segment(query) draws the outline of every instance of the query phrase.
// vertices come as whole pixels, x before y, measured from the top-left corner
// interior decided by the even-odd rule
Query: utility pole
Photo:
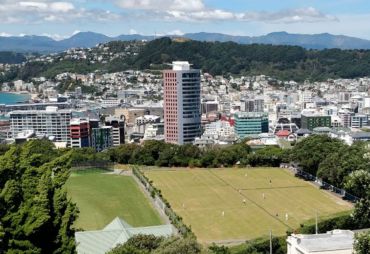
[[[273,252],[272,247],[272,230],[270,230],[270,254],[273,254],[272,250]]]
[[[318,233],[318,214],[316,209],[316,213],[315,228],[315,232],[317,236]]]

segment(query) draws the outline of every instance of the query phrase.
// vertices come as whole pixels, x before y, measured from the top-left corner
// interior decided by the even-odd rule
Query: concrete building
[[[338,116],[340,117],[342,125],[342,127],[348,128],[351,127],[351,118],[354,114],[351,112],[347,110],[341,110],[338,112]]]
[[[263,112],[264,110],[264,100],[262,99],[248,99],[244,101],[242,107],[241,106],[242,111],[249,112]]]
[[[354,233],[352,231],[344,230],[333,230],[335,231],[330,231],[325,234],[309,235],[294,234],[288,237],[287,242],[287,254],[353,254]]]
[[[111,126],[112,145],[115,146],[120,146],[120,145],[125,143],[125,121],[119,118],[115,117],[109,117],[105,118],[105,126]]]
[[[70,142],[70,122],[72,113],[71,110],[60,110],[56,107],[46,107],[46,110],[37,110],[15,111],[9,113],[10,117],[10,128],[11,134],[14,138],[19,133],[28,130],[32,130],[38,135],[44,135],[52,139],[57,142]]]
[[[109,98],[105,99],[102,99],[101,102],[102,107],[117,107],[121,104],[121,100],[116,98]]]
[[[255,112],[239,112],[235,114],[235,131],[239,138],[244,138],[250,135],[252,135],[264,133],[268,133],[269,131],[269,124],[268,115],[267,113]]]
[[[201,135],[201,102],[200,93],[201,89],[200,82],[200,71],[191,69],[189,62],[173,62],[173,70],[166,70],[163,72],[164,80],[164,108],[165,130],[165,141],[171,143],[179,144],[192,143],[195,139]]]
[[[362,128],[366,126],[368,126],[369,118],[367,115],[363,115],[357,114],[351,117],[351,127],[354,128],[358,128],[358,129]]]
[[[202,102],[202,113],[205,114],[212,112],[216,112],[218,111],[218,107],[219,103],[216,101],[206,101]]]
[[[89,121],[85,119],[72,119],[70,123],[70,136],[71,134],[70,142],[70,146],[73,148],[78,148],[89,147],[90,145],[90,128]]]

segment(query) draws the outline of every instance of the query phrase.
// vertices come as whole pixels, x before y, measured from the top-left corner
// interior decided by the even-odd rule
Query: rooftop
[[[151,234],[157,236],[169,236],[175,233],[173,227],[170,225],[165,225],[146,227],[141,227],[135,228],[130,225],[122,219],[117,217],[103,229],[99,231],[90,231],[76,232],[75,236],[77,244],[77,254],[104,254],[118,245],[124,243],[131,237],[135,235],[142,234]]]
[[[287,241],[291,243],[294,242],[299,247],[304,250],[311,253],[312,252],[337,251],[336,250],[353,250],[354,234],[352,231],[346,230],[334,230],[326,233],[327,234],[307,235],[301,235],[301,234],[289,236]]]
[[[185,71],[190,70],[190,66],[189,62],[185,61],[174,61],[173,63],[172,61],[173,70],[176,71]]]

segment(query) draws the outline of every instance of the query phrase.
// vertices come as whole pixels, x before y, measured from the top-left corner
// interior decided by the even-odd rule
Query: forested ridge
[[[274,77],[282,80],[291,80],[302,81],[308,79],[313,81],[320,80],[325,80],[329,78],[353,78],[366,76],[370,75],[370,50],[342,50],[338,49],[318,50],[309,50],[296,46],[279,46],[255,44],[249,45],[244,45],[231,42],[222,43],[216,42],[202,42],[194,41],[176,42],[168,38],[164,38],[148,43],[141,53],[134,61],[134,65],[140,69],[150,68],[154,64],[162,64],[170,62],[174,60],[187,60],[193,64],[194,68],[198,68],[215,75],[225,74],[266,75]]]
[[[305,80],[316,81],[339,78],[354,78],[370,76],[370,50],[343,50],[337,49],[315,50],[309,50],[296,46],[280,46],[256,44],[246,45],[229,42],[222,43],[220,42],[180,41],[167,38],[162,38],[140,45],[139,54],[122,59],[118,58],[106,63],[92,63],[87,60],[73,60],[67,59],[50,63],[30,62],[8,76],[8,80],[17,78],[27,80],[33,77],[44,76],[48,78],[52,78],[59,73],[70,72],[85,74],[96,71],[105,72],[116,72],[132,69],[141,70],[152,69],[156,70],[168,68],[168,63],[177,60],[186,60],[193,64],[193,68],[198,68],[213,75],[227,75],[231,74],[242,75],[267,75],[282,80],[293,80],[300,82]],[[122,52],[128,42],[110,42],[112,52]]]

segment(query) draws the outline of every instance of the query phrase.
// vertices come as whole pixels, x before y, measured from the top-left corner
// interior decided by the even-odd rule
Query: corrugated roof
[[[135,235],[142,234],[152,234],[156,236],[169,236],[175,233],[174,228],[170,225],[164,225],[148,227],[141,227],[135,228],[122,219],[116,217],[113,221],[106,226],[103,230],[97,231],[90,231],[76,232],[75,235],[77,246],[77,254],[104,254],[118,245],[124,243],[131,237]]]

